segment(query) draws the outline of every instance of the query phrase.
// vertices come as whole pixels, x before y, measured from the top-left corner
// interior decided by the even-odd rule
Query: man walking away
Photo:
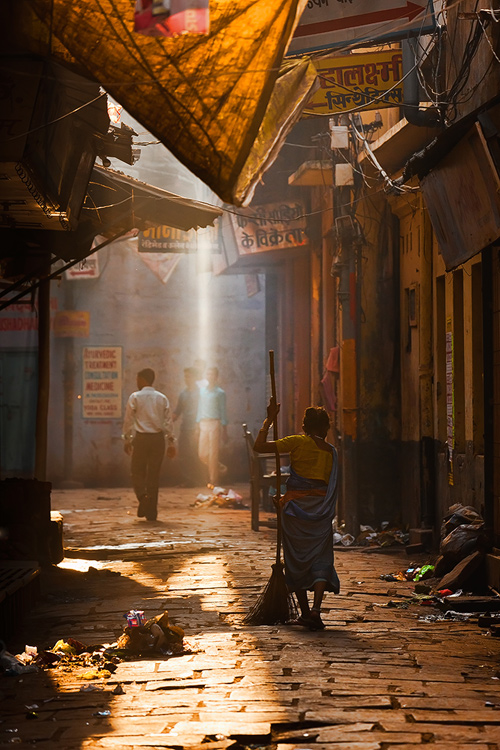
[[[194,368],[188,367],[184,369],[185,387],[180,393],[176,407],[173,413],[173,422],[181,418],[178,446],[178,453],[180,466],[182,486],[187,487],[197,486],[199,482],[200,468],[199,464],[197,434],[197,417],[199,397],[199,388],[196,381],[196,372]]]
[[[221,476],[227,472],[227,467],[219,463],[220,440],[227,441],[226,395],[223,389],[218,386],[218,369],[214,367],[207,370],[208,385],[204,388],[200,389],[200,393],[197,420],[199,427],[199,458],[208,468],[209,484],[216,486]]]
[[[131,455],[131,474],[133,488],[139,503],[137,513],[137,517],[145,517],[150,521],[156,521],[160,470],[165,452],[165,435],[168,441],[167,456],[172,459],[176,453],[169,402],[166,396],[153,387],[156,372],[146,367],[137,374],[137,391],[131,394],[127,403],[122,436],[125,441],[125,452]]]

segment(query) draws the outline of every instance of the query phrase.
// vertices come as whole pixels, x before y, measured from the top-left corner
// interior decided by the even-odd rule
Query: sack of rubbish
[[[444,540],[453,530],[462,525],[470,525],[484,527],[484,520],[478,512],[471,506],[463,506],[460,502],[449,507],[448,513],[443,519],[441,527],[441,540]]]
[[[441,543],[440,548],[440,555],[436,563],[436,576],[441,577],[451,571],[460,562],[475,552],[479,552],[484,555],[491,547],[491,540],[483,525],[465,524],[458,526],[445,537]]]
[[[464,506],[460,503],[450,506],[447,516],[442,521],[441,532],[440,554],[436,562],[436,577],[441,577],[451,572],[460,562],[476,552],[484,554],[491,548],[491,540],[485,526],[485,521],[477,511],[471,506]]]
[[[144,623],[134,626],[127,625],[117,642],[117,648],[137,654],[148,652],[156,652],[164,654],[182,653],[184,633],[182,628],[169,623],[168,610],[162,614],[151,618]]]
[[[456,562],[476,551],[485,551],[488,546],[488,538],[483,528],[476,525],[468,524],[464,524],[455,528],[442,542],[440,548],[440,552]]]

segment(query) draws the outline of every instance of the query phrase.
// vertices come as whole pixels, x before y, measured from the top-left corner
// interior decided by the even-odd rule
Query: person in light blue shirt
[[[176,408],[173,413],[173,421],[181,420],[178,447],[178,453],[182,483],[183,487],[191,487],[198,486],[201,482],[201,467],[198,455],[198,428],[197,421],[199,394],[199,388],[196,382],[196,372],[194,368],[188,367],[184,369],[185,387],[179,396]]]
[[[226,443],[228,438],[227,433],[226,398],[225,392],[218,384],[219,371],[216,367],[208,368],[207,375],[208,385],[200,390],[197,418],[197,422],[199,429],[199,445],[198,449],[200,459],[208,468],[209,485],[217,485],[220,479],[227,471],[227,467],[219,462],[219,455],[221,439]]]

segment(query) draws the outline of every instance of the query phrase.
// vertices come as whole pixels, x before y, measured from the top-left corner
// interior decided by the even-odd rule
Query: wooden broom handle
[[[281,494],[281,471],[280,454],[276,449],[276,497],[275,501],[277,514],[277,540],[276,563],[280,563],[281,557],[280,551],[281,549],[281,514],[279,505]],[[274,357],[274,350],[269,350],[270,369],[271,389],[271,395],[276,405],[277,403]],[[276,415],[273,424],[273,438],[275,442],[278,438],[278,416]]]

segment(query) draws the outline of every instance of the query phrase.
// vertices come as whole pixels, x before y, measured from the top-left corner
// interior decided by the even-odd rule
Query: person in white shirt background
[[[127,403],[123,427],[124,450],[131,458],[131,471],[132,485],[138,501],[137,516],[152,521],[157,520],[157,510],[160,468],[165,454],[165,437],[167,441],[167,457],[172,458],[176,456],[175,438],[173,432],[173,426],[168,398],[162,393],[154,388],[155,372],[150,368],[145,368],[137,374],[137,391],[131,394]]]

